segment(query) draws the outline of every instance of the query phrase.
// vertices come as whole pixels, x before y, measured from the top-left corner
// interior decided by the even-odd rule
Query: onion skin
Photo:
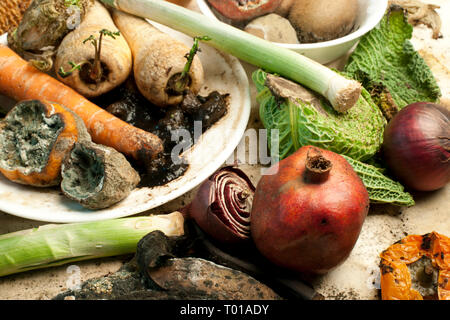
[[[244,172],[239,169],[232,167],[223,167],[202,183],[196,195],[188,208],[188,216],[194,219],[198,226],[207,234],[212,238],[224,244],[233,244],[246,243],[250,238],[250,218],[251,204],[255,190],[255,188]],[[234,218],[238,217],[241,222],[241,228],[234,228],[229,220],[230,217],[229,212],[233,212]],[[244,212],[239,212],[237,204],[244,205]],[[223,209],[228,208],[228,213]],[[225,183],[225,185],[220,184]]]
[[[419,102],[410,105],[401,110],[387,125],[384,135],[383,152],[385,161],[396,178],[408,188],[419,191],[432,191],[444,187],[450,180],[450,111],[444,107],[436,104],[425,102]]]

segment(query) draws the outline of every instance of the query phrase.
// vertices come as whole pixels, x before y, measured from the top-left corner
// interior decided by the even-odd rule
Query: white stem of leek
[[[116,219],[103,221],[54,225],[45,225],[38,228],[0,235],[0,276],[3,276],[35,269],[46,268],[89,259],[127,254],[135,252],[140,239],[152,231],[159,230],[169,236],[179,236],[184,234],[184,218],[180,212],[174,212],[170,214]]]
[[[101,0],[102,2],[119,10],[157,22],[193,37],[198,36],[208,36],[212,39],[207,44],[261,68],[268,72],[274,73],[299,83],[321,94],[328,99],[336,111],[343,112],[354,106],[358,99],[361,91],[361,85],[357,81],[346,79],[332,70],[306,57],[291,50],[277,46],[270,42],[252,35],[239,29],[180,6],[161,0]]]

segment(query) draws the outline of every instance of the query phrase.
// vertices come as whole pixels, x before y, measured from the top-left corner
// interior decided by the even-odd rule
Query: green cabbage
[[[369,198],[372,203],[388,203],[403,206],[409,206],[414,205],[414,201],[410,194],[406,192],[401,184],[392,180],[384,175],[382,169],[359,161],[371,161],[381,145],[386,121],[378,108],[373,102],[368,92],[364,88],[360,98],[356,105],[344,114],[337,113],[325,100],[320,101],[325,114],[317,110],[313,105],[298,100],[295,102],[290,99],[282,99],[275,97],[265,83],[267,75],[264,71],[258,70],[253,73],[252,77],[258,92],[257,99],[260,105],[260,117],[264,126],[268,131],[268,140],[279,144],[279,160],[284,159],[301,147],[307,145],[314,145],[341,154],[349,162],[364,184],[369,194]],[[278,129],[278,141],[273,137],[270,129]]]
[[[299,100],[295,102],[290,99],[281,100],[273,95],[269,88],[264,85],[267,75],[263,70],[258,70],[253,73],[252,77],[258,92],[256,99],[260,105],[260,117],[263,124],[268,131],[268,141],[278,142],[280,160],[290,155],[302,146],[313,145],[341,154],[348,155],[354,159],[363,161],[372,157],[379,149],[382,143],[385,121],[379,109],[372,101],[368,92],[364,88],[360,98],[355,106],[343,114],[335,111],[325,99],[321,99],[321,105],[325,113],[317,110],[315,106]],[[271,129],[278,129],[278,141],[272,137]]]
[[[361,82],[366,89],[371,93],[374,100],[382,110],[387,108],[401,109],[409,104],[420,101],[437,102],[442,94],[431,71],[421,56],[415,51],[411,42],[413,27],[408,23],[403,10],[393,7],[384,17],[378,26],[362,37],[358,45],[349,58],[344,70],[350,77]]]
[[[373,203],[389,203],[401,206],[413,206],[415,203],[412,197],[409,193],[404,191],[404,187],[398,182],[394,181],[382,174],[382,171],[378,168],[374,166],[354,160],[347,156],[343,155],[343,156],[350,164],[361,179],[369,194],[370,201]]]

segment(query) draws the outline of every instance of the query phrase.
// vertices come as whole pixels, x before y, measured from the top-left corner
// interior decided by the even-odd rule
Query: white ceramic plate
[[[249,84],[247,76],[241,64],[236,58],[222,53],[202,43],[199,54],[205,73],[205,84],[200,93],[206,94],[214,90],[230,94],[230,104],[227,114],[212,127],[204,133],[197,143],[187,152],[186,157],[190,164],[189,168],[183,176],[163,186],[151,188],[142,188],[136,189],[125,199],[119,203],[109,208],[96,211],[87,210],[77,203],[67,199],[59,190],[50,188],[43,189],[24,186],[10,182],[0,174],[0,210],[10,214],[25,218],[42,221],[60,223],[78,222],[110,219],[128,216],[146,211],[166,203],[182,195],[196,187],[213,173],[230,157],[242,138],[248,122],[251,106]],[[191,46],[192,39],[176,31],[155,23],[163,31]],[[14,102],[0,95],[0,105],[11,107]],[[6,35],[1,35],[0,43],[6,43]]]

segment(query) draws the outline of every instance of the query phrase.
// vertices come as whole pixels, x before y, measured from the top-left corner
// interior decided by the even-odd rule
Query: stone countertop
[[[387,247],[407,234],[422,234],[434,231],[450,235],[450,185],[431,193],[415,194],[416,205],[410,208],[398,208],[390,206],[372,206],[357,243],[350,256],[343,264],[326,275],[315,278],[312,283],[316,291],[328,299],[379,299],[379,285],[378,254]],[[82,281],[111,274],[118,270],[132,255],[79,262],[74,265],[68,265],[46,269],[32,271],[0,278],[0,299],[49,299],[71,287],[79,277]],[[443,37],[434,41],[431,37],[431,30],[423,26],[415,26],[412,43],[430,66],[437,79],[443,94],[442,103],[450,107],[450,72],[448,68],[450,64],[450,6],[449,0],[432,0],[427,2],[440,5],[438,12],[441,16]],[[47,223],[24,219],[0,212],[0,234],[37,227]],[[150,214],[169,213],[178,209],[190,201],[195,193],[196,189],[162,206],[138,215]],[[262,128],[258,116],[258,106],[255,100],[255,88],[251,83],[252,111],[248,127],[256,129]],[[258,165],[241,164],[240,168],[246,172],[255,184],[260,176],[260,169]],[[345,62],[345,57],[329,64],[339,69]],[[255,68],[243,61],[244,68],[249,76]],[[194,0],[189,6],[192,10],[198,10]]]

